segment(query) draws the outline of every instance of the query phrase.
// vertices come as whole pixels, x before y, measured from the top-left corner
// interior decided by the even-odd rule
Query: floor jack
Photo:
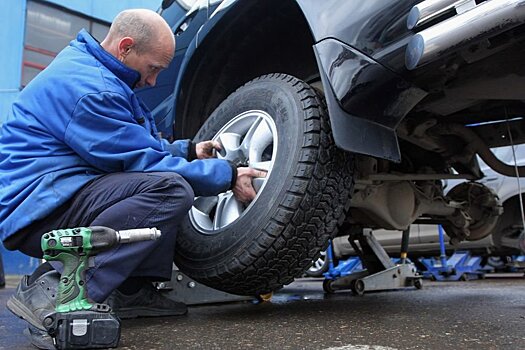
[[[419,289],[423,287],[422,280],[422,276],[418,274],[415,266],[407,261],[407,254],[409,238],[409,229],[405,230],[402,237],[401,258],[400,264],[395,264],[375,238],[370,229],[365,229],[359,232],[350,234],[349,239],[350,243],[361,260],[364,270],[351,273],[345,276],[335,276],[325,275],[326,278],[323,283],[323,289],[328,293],[332,293],[338,290],[350,289],[355,295],[363,295],[365,292],[398,289],[412,287]]]
[[[486,272],[481,265],[481,257],[474,257],[467,251],[456,251],[451,257],[447,259],[444,240],[444,233],[440,224],[438,228],[440,244],[440,255],[439,260],[432,258],[425,258],[419,259],[420,263],[427,269],[421,273],[426,278],[438,281],[453,281],[475,279],[480,279],[484,278]]]

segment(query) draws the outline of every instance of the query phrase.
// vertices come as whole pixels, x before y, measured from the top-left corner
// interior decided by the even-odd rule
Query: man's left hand
[[[220,142],[208,140],[210,141],[205,141],[197,143],[196,146],[196,154],[198,159],[205,159],[214,157],[215,155],[213,151],[216,150],[218,151],[221,150],[221,146]]]

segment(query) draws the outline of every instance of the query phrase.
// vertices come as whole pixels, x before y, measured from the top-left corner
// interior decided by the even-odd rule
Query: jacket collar
[[[77,35],[77,41],[85,44],[89,52],[98,60],[120,79],[126,83],[131,89],[134,89],[136,84],[140,79],[140,73],[137,71],[125,65],[112,55],[102,48],[99,42],[94,38],[83,28]]]

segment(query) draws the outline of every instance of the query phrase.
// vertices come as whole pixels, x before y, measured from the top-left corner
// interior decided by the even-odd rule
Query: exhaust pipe
[[[457,124],[440,124],[432,128],[433,131],[440,135],[455,135],[460,137],[467,142],[469,148],[480,156],[481,159],[494,171],[502,175],[510,177],[525,177],[525,166],[515,166],[504,163],[496,157],[489,147],[484,142],[474,131],[467,127]]]
[[[525,22],[525,0],[488,0],[468,11],[437,24],[414,35],[408,44],[405,55],[405,64],[408,70],[412,70],[429,63],[436,59],[482,39],[489,38],[511,29]]]
[[[458,0],[426,0],[414,6],[411,10],[408,16],[407,21],[407,26],[410,31],[417,26],[430,20],[438,16],[449,9],[452,8],[455,3],[458,3]]]

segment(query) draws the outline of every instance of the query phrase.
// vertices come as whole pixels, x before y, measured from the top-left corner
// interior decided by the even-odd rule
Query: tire
[[[519,238],[523,228],[523,226],[520,205],[518,195],[504,203],[504,209],[503,214],[499,217],[497,226],[495,228],[492,233],[493,242],[496,248],[496,254],[507,254],[509,255],[520,254],[520,249]]]
[[[328,256],[327,258],[326,251],[322,251],[321,254],[317,260],[315,260],[311,267],[307,270],[306,269],[305,275],[309,277],[322,277],[325,272],[328,271],[329,265]]]
[[[326,280],[323,280],[323,284],[322,284],[324,292],[327,294],[331,294],[335,293],[335,288],[334,290],[332,286],[333,280],[328,279],[324,279]]]
[[[365,291],[365,284],[363,280],[361,279],[355,279],[357,280],[352,280],[350,284],[351,291],[357,296],[363,296]]]
[[[293,281],[294,277],[301,277],[321,250],[328,248],[328,240],[336,235],[338,224],[343,222],[348,207],[353,184],[352,171],[352,158],[334,146],[329,123],[322,100],[309,85],[293,77],[282,74],[272,74],[257,78],[238,89],[219,105],[196,135],[196,140],[220,139],[224,150],[217,157],[241,162],[231,157],[234,153],[231,144],[232,135],[245,133],[243,140],[259,144],[265,150],[257,156],[250,155],[249,165],[269,170],[267,177],[254,184],[258,194],[250,206],[239,206],[230,191],[217,197],[198,198],[178,234],[175,262],[179,269],[201,283],[220,290],[239,295],[258,295],[271,292]],[[251,125],[249,131],[261,124],[266,131],[252,134],[243,130],[245,124]],[[232,220],[224,209],[228,204],[237,217]],[[264,143],[254,137],[263,134]]]

